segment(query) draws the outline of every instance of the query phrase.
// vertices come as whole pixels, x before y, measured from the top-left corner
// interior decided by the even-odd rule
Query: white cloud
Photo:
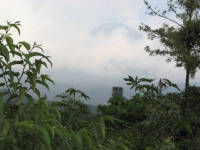
[[[47,51],[47,53],[51,55],[53,60],[54,68],[68,68],[72,70],[85,72],[97,76],[120,78],[125,75],[131,74],[133,69],[139,72],[149,72],[153,76],[158,77],[163,76],[178,79],[183,76],[183,72],[178,69],[174,69],[173,64],[169,65],[165,63],[164,58],[155,57],[155,58],[148,56],[143,49],[145,45],[152,45],[157,46],[159,43],[148,41],[142,32],[142,37],[134,41],[130,41],[126,34],[127,31],[122,28],[118,28],[108,35],[103,33],[99,34],[95,37],[90,34],[91,30],[106,22],[119,21],[130,27],[136,32],[141,32],[137,29],[141,21],[146,22],[154,26],[161,23],[161,19],[143,18],[145,17],[140,18],[144,6],[142,0],[62,0],[2,0],[0,5],[1,21],[9,20],[13,21],[18,20],[22,21],[22,34],[21,39],[33,42],[35,40],[42,44]],[[169,73],[169,70],[174,72]]]

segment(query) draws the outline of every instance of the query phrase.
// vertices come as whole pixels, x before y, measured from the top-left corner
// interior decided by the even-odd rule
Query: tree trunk
[[[189,76],[190,74],[189,69],[186,69],[186,74],[185,87],[185,101],[187,102],[188,97],[189,93]]]

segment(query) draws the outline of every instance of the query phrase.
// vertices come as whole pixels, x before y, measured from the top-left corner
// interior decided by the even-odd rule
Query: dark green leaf
[[[1,53],[7,62],[9,62],[10,56],[9,57],[9,52],[6,46],[2,44],[0,45]]]
[[[40,84],[48,89],[49,89],[49,88],[48,84],[40,80],[36,80],[36,83]]]
[[[20,36],[20,32],[21,33],[19,28],[18,25],[19,27],[19,22],[14,23],[16,24],[11,24],[11,26],[15,28],[17,30],[19,34]]]
[[[22,60],[18,61],[17,62],[16,60],[11,62],[8,64],[13,65],[22,65],[23,63],[23,61]]]
[[[0,25],[0,30],[7,30],[8,28],[8,26],[6,26]]]
[[[33,91],[38,97],[40,97],[40,93],[39,89],[35,88]]]
[[[32,49],[31,48],[30,44],[24,41],[20,41],[22,42],[20,42],[18,43],[22,45],[28,50]]]
[[[13,54],[14,50],[15,52],[15,46],[13,44],[13,39],[9,36],[7,36],[6,39],[8,46]]]
[[[37,60],[36,58],[35,63],[35,65],[38,73],[40,73],[42,63],[41,59]]]

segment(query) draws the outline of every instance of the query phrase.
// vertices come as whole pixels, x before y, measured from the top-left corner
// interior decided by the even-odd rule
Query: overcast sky
[[[142,0],[1,0],[0,9],[1,18],[0,19],[0,23],[4,24],[6,20],[11,21],[21,20],[22,28],[22,34],[20,39],[32,42],[36,41],[42,45],[46,53],[51,56],[54,65],[52,69],[46,70],[56,82],[67,84],[78,84],[106,86],[119,85],[123,82],[122,78],[128,75],[136,75],[155,78],[168,78],[174,81],[179,82],[184,81],[184,70],[179,68],[175,68],[173,64],[166,64],[164,57],[155,57],[149,56],[144,50],[145,45],[150,45],[153,47],[159,47],[159,41],[152,41],[148,40],[146,35],[139,30],[139,26],[141,22],[156,27],[162,24],[164,20],[154,17],[152,18],[145,14],[146,10]],[[159,1],[153,5],[162,5],[160,1]]]

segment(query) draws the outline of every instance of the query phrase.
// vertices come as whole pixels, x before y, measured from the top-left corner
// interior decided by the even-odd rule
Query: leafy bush
[[[107,129],[108,138],[117,140],[117,136],[129,141],[129,149],[139,149],[137,150],[145,149],[149,150],[154,149],[154,150],[167,149],[196,149],[199,145],[199,119],[197,119],[199,115],[199,108],[198,102],[199,98],[198,88],[192,87],[190,89],[191,93],[189,107],[185,108],[184,99],[183,94],[179,93],[167,93],[163,94],[162,91],[167,88],[171,86],[179,90],[178,86],[166,79],[161,79],[156,86],[153,79],[139,78],[138,77],[134,78],[129,76],[125,80],[131,88],[135,89],[135,95],[124,103],[118,103],[118,105],[115,103],[110,103],[110,105],[99,105],[98,108],[102,115],[108,116],[105,121]]]

